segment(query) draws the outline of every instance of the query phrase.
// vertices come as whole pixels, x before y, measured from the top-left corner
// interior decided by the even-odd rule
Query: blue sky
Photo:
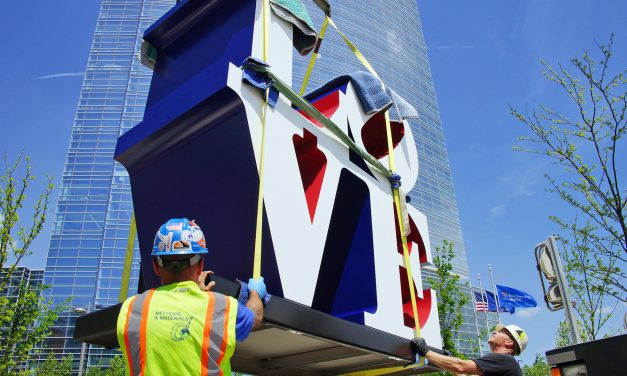
[[[530,292],[538,300],[539,308],[522,310],[512,316],[503,316],[502,321],[516,323],[529,332],[530,344],[522,359],[527,363],[532,362],[536,353],[552,348],[557,323],[564,318],[563,311],[552,313],[545,308],[533,253],[534,246],[558,230],[546,217],[556,215],[570,219],[572,211],[555,196],[545,191],[547,187],[543,174],[559,171],[545,160],[533,155],[512,151],[512,146],[518,144],[517,137],[528,133],[509,115],[509,105],[522,109],[544,103],[564,112],[574,114],[554,85],[542,77],[541,59],[555,66],[560,62],[567,66],[571,57],[580,55],[583,49],[595,49],[595,40],[606,44],[611,33],[615,33],[614,69],[627,69],[627,35],[624,17],[627,12],[627,3],[623,1],[564,1],[560,0],[486,1],[418,0],[441,116],[443,121],[467,254],[473,283],[477,283],[476,274],[480,272],[485,285],[489,280],[487,263],[493,263],[495,282]],[[623,305],[616,310],[617,319],[611,323],[619,330],[627,307]]]
[[[544,173],[554,171],[554,167],[536,156],[511,151],[518,135],[525,135],[525,129],[514,121],[508,110],[509,104],[519,108],[547,103],[565,112],[569,111],[560,93],[542,77],[541,58],[552,64],[566,62],[585,48],[594,49],[594,39],[606,43],[611,32],[616,33],[614,65],[624,69],[627,65],[627,31],[624,25],[627,1],[544,0],[418,0],[436,90],[445,132],[473,284],[477,283],[476,274],[481,273],[485,287],[489,282],[487,264],[492,263],[496,282],[530,292],[539,302],[539,308],[523,310],[502,320],[517,323],[528,331],[531,343],[522,358],[527,363],[532,361],[536,353],[552,348],[555,329],[564,312],[549,313],[542,304],[541,292],[532,252],[534,246],[557,230],[546,218],[552,214],[570,215],[569,209],[545,190]],[[37,181],[32,192],[42,190],[45,174],[52,174],[59,183],[63,170],[63,164],[99,5],[96,0],[61,0],[55,2],[41,1],[36,4],[16,1],[5,2],[0,17],[0,35],[4,36],[0,62],[0,126],[3,135],[0,150],[13,157],[21,151],[31,156]],[[34,254],[25,261],[29,267],[43,267],[52,219],[51,215],[46,232],[33,244]],[[619,328],[626,306],[618,308],[614,327]]]

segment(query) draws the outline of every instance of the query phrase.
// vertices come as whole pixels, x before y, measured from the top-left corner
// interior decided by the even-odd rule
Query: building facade
[[[84,347],[72,339],[75,320],[83,312],[118,303],[122,273],[132,212],[132,204],[129,180],[125,169],[112,159],[118,137],[142,120],[152,72],[140,64],[138,56],[144,31],[175,4],[175,0],[102,0],[72,130],[64,168],[45,270],[45,283],[52,287],[46,293],[58,303],[72,296],[72,308],[62,313],[52,331],[52,335],[45,340],[40,358],[44,360],[50,350],[60,356],[72,354],[77,371],[81,355],[86,356],[86,366],[108,361],[99,356],[110,352],[94,346]],[[139,272],[139,256],[136,248],[129,291],[135,293]]]
[[[35,289],[43,283],[44,270],[36,269],[31,270],[31,269],[24,267],[18,266],[12,271],[8,268],[4,268],[0,270],[0,281],[3,281],[3,287],[0,291],[0,298],[7,298],[9,303],[14,302],[18,299],[18,295],[24,296],[23,292],[26,291]],[[0,326],[0,339],[6,338],[6,335],[10,328],[4,326]],[[17,364],[17,367],[21,369],[26,369],[27,365],[25,361]],[[11,272],[10,276],[9,278],[5,280],[9,272]],[[0,347],[0,355],[4,352]],[[20,289],[22,289],[22,294],[18,293]]]
[[[32,270],[28,268],[19,266],[15,268],[7,282],[6,288],[0,291],[0,296],[2,296],[11,299],[16,297],[17,290],[21,283],[23,283],[32,288],[34,288],[43,283],[44,269],[34,269]],[[0,269],[0,279],[4,279],[9,268]]]

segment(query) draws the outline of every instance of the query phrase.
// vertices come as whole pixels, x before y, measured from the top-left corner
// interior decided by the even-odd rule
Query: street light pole
[[[500,303],[498,295],[498,292],[496,288],[492,274],[492,269],[491,264],[488,264],[491,282],[493,289],[495,301],[497,317],[497,321],[500,323],[501,322],[500,317],[500,312],[499,314],[500,308]]]
[[[86,349],[86,344],[84,341],[82,344],[81,350],[81,354],[80,358],[79,367],[78,376],[82,376],[83,374],[84,364]]]
[[[78,376],[83,376],[83,373],[87,348],[87,344],[86,342],[82,342],[81,349],[79,364]],[[88,302],[87,309],[80,307],[76,307],[72,309],[72,312],[81,314],[85,314],[90,313],[91,306],[91,302]]]
[[[481,355],[482,358],[483,354],[481,343],[481,338],[479,328],[478,320],[477,318],[476,299],[474,296],[473,289],[472,291],[472,286],[470,286],[470,292],[473,312],[474,313],[475,323],[476,332],[479,343],[480,357]]]

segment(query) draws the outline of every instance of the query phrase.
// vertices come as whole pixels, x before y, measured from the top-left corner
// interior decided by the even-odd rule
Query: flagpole
[[[482,342],[480,334],[478,321],[477,316],[477,307],[476,302],[477,304],[476,298],[472,289],[472,286],[470,286],[470,293],[473,304],[473,310],[475,322],[476,331],[477,335],[480,353],[481,358],[483,355],[482,346]]]
[[[495,285],[492,274],[492,269],[491,264],[488,264],[490,277],[492,286],[493,288],[495,299],[497,318],[498,322],[501,323],[499,310],[500,312],[500,305],[498,297],[498,292]]]
[[[490,335],[490,331],[488,321],[487,315],[487,311],[489,306],[487,295],[483,289],[481,280],[480,273],[477,274],[480,287],[482,296],[482,300],[485,296],[485,303],[484,316],[486,329],[488,336]]]

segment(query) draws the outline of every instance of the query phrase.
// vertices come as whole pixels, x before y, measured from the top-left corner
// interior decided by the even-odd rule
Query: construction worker
[[[520,355],[526,348],[528,341],[526,334],[521,328],[515,325],[508,325],[498,324],[493,332],[488,342],[491,350],[491,353],[479,358],[471,360],[465,360],[454,357],[443,355],[429,350],[425,340],[422,338],[414,338],[413,342],[416,353],[422,357],[426,357],[430,362],[446,370],[456,374],[467,375],[502,376],[522,376],[523,373],[513,355]]]
[[[127,362],[127,375],[231,375],[230,359],[234,351],[236,341],[244,341],[251,331],[260,325],[263,315],[263,299],[267,293],[262,277],[256,280],[250,279],[247,286],[249,297],[245,307],[234,298],[210,291],[216,282],[206,282],[212,272],[203,270],[203,254],[208,253],[203,232],[192,220],[183,219],[171,219],[161,226],[155,237],[152,254],[154,270],[161,280],[161,287],[149,290],[126,300],[123,304],[118,318],[117,329],[118,342]]]

